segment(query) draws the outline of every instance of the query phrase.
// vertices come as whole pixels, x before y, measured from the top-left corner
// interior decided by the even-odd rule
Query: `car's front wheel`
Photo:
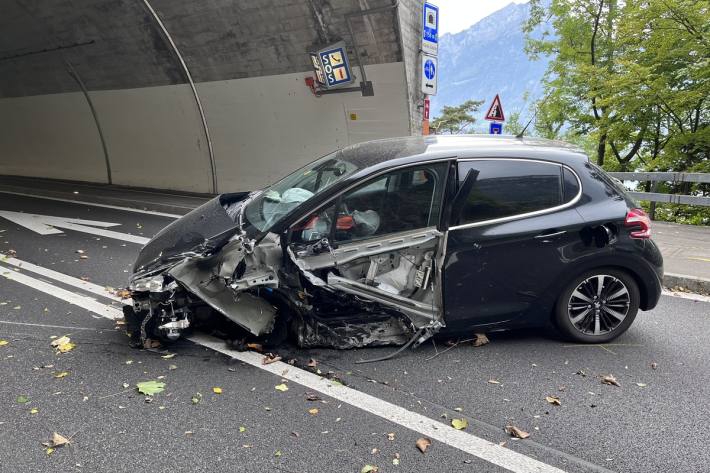
[[[561,295],[555,308],[555,319],[557,327],[571,340],[584,343],[604,343],[612,340],[626,331],[633,321],[638,311],[640,298],[638,286],[631,276],[620,270],[609,268],[601,268],[586,272],[570,282]]]

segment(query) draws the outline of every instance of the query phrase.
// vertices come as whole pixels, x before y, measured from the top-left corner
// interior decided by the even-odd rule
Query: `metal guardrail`
[[[656,192],[658,182],[667,182],[680,183],[684,182],[703,183],[710,183],[710,173],[656,172],[610,172],[609,175],[623,181],[648,181],[653,182],[651,192],[628,192],[629,195],[636,199],[644,201],[664,203],[705,206],[710,206],[710,197],[675,194],[666,194]]]

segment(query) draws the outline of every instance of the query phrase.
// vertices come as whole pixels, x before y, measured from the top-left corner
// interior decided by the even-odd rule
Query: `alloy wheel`
[[[572,293],[568,302],[568,317],[573,326],[579,331],[588,335],[601,335],[611,332],[621,324],[627,316],[631,302],[629,290],[622,281],[612,275],[599,274],[590,277],[582,281]]]

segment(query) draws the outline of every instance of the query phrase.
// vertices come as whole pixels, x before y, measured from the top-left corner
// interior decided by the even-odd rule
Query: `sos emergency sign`
[[[317,81],[326,88],[335,88],[343,85],[352,83],[354,80],[349,63],[344,42],[340,42],[325,48],[315,53],[311,53],[311,57],[316,75]]]

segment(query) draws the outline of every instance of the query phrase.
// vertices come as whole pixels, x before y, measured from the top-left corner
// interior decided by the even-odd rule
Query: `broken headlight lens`
[[[162,292],[163,290],[164,279],[162,275],[148,278],[139,279],[134,281],[129,285],[129,290],[137,292]]]

